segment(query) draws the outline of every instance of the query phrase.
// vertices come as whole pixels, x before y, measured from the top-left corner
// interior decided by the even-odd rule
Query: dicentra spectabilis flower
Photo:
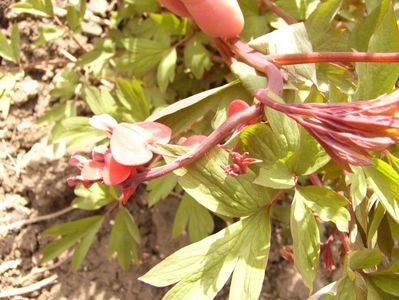
[[[142,165],[148,162],[152,159],[154,153],[158,153],[157,144],[167,144],[171,137],[171,129],[165,125],[155,122],[138,122],[133,124],[125,123],[118,123],[109,115],[104,114],[102,115],[95,116],[90,119],[90,124],[94,127],[108,133],[110,137],[110,148],[113,158],[120,164],[128,166],[137,166]]]
[[[258,98],[264,101],[266,105],[285,113],[305,128],[311,134],[317,139],[331,157],[346,170],[350,171],[350,164],[355,165],[364,166],[372,164],[369,151],[381,151],[386,149],[397,142],[399,137],[399,90],[393,93],[373,100],[363,101],[358,101],[350,103],[320,103],[284,104],[273,101],[264,97],[264,93],[257,94]]]
[[[169,142],[171,135],[171,129],[165,125],[155,122],[139,122],[134,124],[122,123],[118,124],[116,120],[109,115],[103,114],[104,115],[95,116],[90,119],[90,124],[94,127],[107,133],[110,138],[110,147],[102,145],[92,149],[92,160],[79,155],[72,156],[70,160],[70,165],[76,167],[80,170],[79,174],[68,178],[68,184],[72,186],[81,183],[87,188],[96,182],[102,182],[107,185],[113,186],[120,185],[132,175],[137,173],[137,168],[141,167],[152,159],[154,153],[158,153],[157,144],[165,144]],[[136,189],[136,186],[122,186],[121,200],[125,204]]]
[[[70,158],[69,165],[77,167],[80,171],[80,175],[72,176],[67,179],[69,185],[73,186],[81,182],[86,187],[90,187],[95,182],[101,181],[110,186],[117,185],[123,182],[131,175],[136,173],[136,166],[127,166],[120,164],[114,160],[110,151],[106,146],[96,146],[92,152],[92,160],[79,155],[75,155]]]
[[[332,244],[334,240],[334,235],[330,235],[328,239],[323,243],[321,245],[320,252],[321,258],[327,271],[331,271],[336,269],[336,264],[333,256],[332,249]]]

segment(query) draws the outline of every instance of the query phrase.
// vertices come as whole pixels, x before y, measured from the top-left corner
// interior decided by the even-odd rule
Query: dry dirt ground
[[[24,81],[17,86],[9,116],[5,119],[0,119],[0,295],[12,295],[10,299],[161,299],[167,290],[152,287],[139,282],[137,278],[169,254],[187,244],[187,239],[172,240],[171,235],[173,220],[179,199],[172,197],[164,200],[150,210],[147,205],[145,188],[141,188],[137,196],[128,204],[128,208],[133,215],[139,227],[143,239],[140,246],[141,264],[133,267],[127,272],[121,271],[115,260],[108,259],[106,248],[110,228],[109,224],[103,226],[80,270],[74,273],[70,269],[70,263],[68,255],[45,265],[39,263],[42,249],[50,241],[40,233],[50,226],[90,215],[86,212],[67,209],[74,197],[73,190],[66,185],[66,178],[70,170],[67,165],[67,157],[55,158],[46,146],[45,138],[49,128],[37,126],[36,121],[53,103],[54,99],[49,95],[50,83],[59,70],[53,65],[26,70]],[[278,241],[273,241],[272,249],[261,299],[305,299],[308,293],[292,266],[280,257]],[[26,62],[44,61],[60,57],[59,49],[62,48],[74,54],[77,50],[74,44],[67,39],[33,51],[31,45],[33,37],[37,36],[37,19],[29,17],[19,18],[11,20],[21,29],[23,57]],[[24,225],[18,222],[22,220],[31,220],[41,216],[60,212],[65,212],[57,217],[47,217],[42,221]],[[0,7],[0,27],[9,31],[11,22],[2,13]],[[218,299],[228,299],[228,289],[226,288],[218,295]],[[3,61],[0,65],[3,69],[7,64]]]

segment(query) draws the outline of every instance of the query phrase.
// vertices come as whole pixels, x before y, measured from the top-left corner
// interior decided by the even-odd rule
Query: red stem
[[[376,53],[354,52],[313,52],[309,53],[285,54],[275,54],[265,55],[264,58],[279,65],[292,65],[296,64],[319,63],[346,62],[377,62],[381,63],[394,62],[399,62],[399,52],[385,53]]]
[[[144,172],[136,174],[129,178],[123,185],[132,185],[136,186],[140,183],[160,177],[177,169],[192,163],[202,157],[205,153],[209,151],[215,146],[221,142],[230,134],[232,130],[262,114],[263,110],[263,105],[254,105],[230,117],[219,127],[214,131],[188,156],[184,156],[183,158],[179,158],[169,164],[159,167],[150,169]]]

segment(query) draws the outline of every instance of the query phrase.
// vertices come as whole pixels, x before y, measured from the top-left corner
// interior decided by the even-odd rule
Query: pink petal
[[[237,100],[233,100],[229,105],[228,110],[228,116],[231,116],[243,110],[244,110],[249,107],[249,104],[246,102],[242,100],[238,99],[235,99]]]
[[[111,133],[114,127],[118,124],[116,120],[112,117],[109,115],[105,114],[101,114],[101,115],[94,116],[89,119],[89,122],[92,127],[93,125],[93,127],[106,132]]]
[[[133,166],[142,165],[150,161],[154,154],[146,147],[147,143],[143,136],[136,131],[122,125],[118,125],[114,128],[110,143],[111,151],[114,158],[118,163],[129,166]]]
[[[229,105],[228,110],[228,115],[229,117],[234,115],[250,107],[250,105],[246,102],[242,100],[239,99],[235,99],[237,100],[233,100]],[[244,123],[247,125],[249,125],[257,123],[257,119],[256,118]]]
[[[96,161],[104,161],[104,157],[106,153],[110,152],[107,146],[103,145],[101,145],[94,147],[92,150],[92,159]]]
[[[104,167],[104,163],[96,161],[91,161],[83,165],[81,172],[81,176],[82,176],[84,180],[95,181],[102,179],[102,171]]]
[[[170,140],[172,133],[172,129],[167,126],[157,122],[140,122],[133,124],[140,127],[144,129],[151,135],[151,140],[148,142],[152,143],[167,144]]]
[[[183,142],[179,143],[180,145],[185,146],[192,147],[197,146],[201,144],[203,140],[207,138],[207,136],[203,135],[194,135],[185,139]]]
[[[104,169],[102,173],[102,177],[105,184],[108,185],[116,185],[121,183],[126,180],[135,169],[129,166],[122,165],[120,164],[113,158],[111,153],[110,153],[105,156],[105,164]]]
[[[77,167],[81,169],[85,163],[86,163],[90,160],[85,157],[80,155],[72,155],[69,161],[69,165],[75,167]]]
[[[67,182],[69,186],[76,186],[78,184],[83,184],[85,188],[90,188],[93,184],[95,182],[91,181],[84,180],[82,176],[78,175],[76,176],[72,176],[67,178]]]
[[[122,203],[125,204],[127,203],[130,197],[134,194],[136,190],[136,186],[129,186],[131,187],[127,187],[123,188],[122,193]]]

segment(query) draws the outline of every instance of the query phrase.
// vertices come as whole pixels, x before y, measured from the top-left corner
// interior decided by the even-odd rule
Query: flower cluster
[[[350,164],[362,166],[371,165],[370,155],[369,151],[382,151],[386,149],[397,142],[399,137],[399,120],[398,116],[399,110],[399,90],[393,93],[373,100],[352,102],[353,103],[316,103],[286,104],[278,103],[269,99],[264,92],[260,91],[257,96],[263,103],[277,110],[285,113],[306,129],[317,139],[331,157],[346,170],[350,171]]]
[[[79,168],[80,174],[68,178],[68,184],[72,186],[81,183],[86,187],[90,187],[95,182],[103,182],[104,184],[113,186],[122,184],[128,177],[136,173],[138,169],[143,168],[146,163],[150,162],[154,154],[158,153],[157,144],[167,144],[171,137],[171,129],[165,125],[155,122],[139,122],[134,124],[124,123],[119,123],[109,115],[94,116],[90,120],[90,124],[94,127],[107,133],[110,139],[109,146],[100,145],[94,148],[92,152],[92,160],[79,155],[72,156],[70,160],[70,165]],[[125,203],[135,191],[135,187],[130,186],[128,187],[122,187],[122,199]]]

